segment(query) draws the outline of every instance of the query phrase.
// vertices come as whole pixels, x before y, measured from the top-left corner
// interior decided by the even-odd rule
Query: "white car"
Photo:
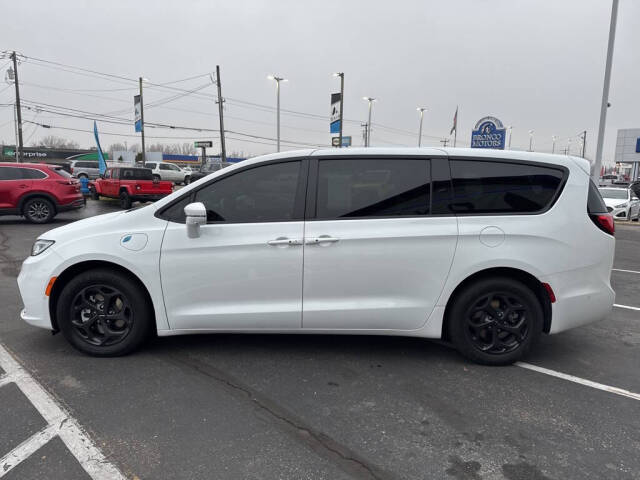
[[[589,162],[579,158],[525,152],[460,149],[352,148],[282,153],[253,158],[210,175],[153,204],[137,209],[84,219],[43,233],[35,242],[31,256],[24,261],[17,281],[25,307],[20,316],[30,324],[62,333],[75,348],[92,355],[105,356],[125,354],[137,348],[150,333],[164,336],[205,332],[244,332],[401,335],[450,340],[469,359],[486,364],[508,364],[524,356],[541,333],[555,333],[607,317],[615,297],[609,282],[615,245],[613,220],[589,176]]]
[[[191,171],[188,171],[172,163],[166,162],[145,162],[145,168],[152,169],[153,177],[158,180],[162,180],[171,181],[177,184],[189,185],[191,178]]]
[[[602,197],[608,210],[615,219],[626,220],[631,220],[638,221],[640,218],[640,201],[634,192],[628,188],[601,187],[599,190]]]

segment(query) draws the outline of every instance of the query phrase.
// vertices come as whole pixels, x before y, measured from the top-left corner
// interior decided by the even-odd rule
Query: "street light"
[[[512,131],[513,126],[509,126],[508,128],[509,132],[508,148],[510,151],[511,147]]]
[[[343,116],[344,94],[344,72],[337,72],[332,74],[335,77],[340,77],[340,85],[341,83],[340,92],[340,110],[339,114],[340,116],[339,139],[339,143],[338,148],[342,148],[343,128]]]
[[[144,125],[144,109],[143,104],[144,106],[143,95],[143,83],[150,81],[146,78],[141,76],[139,79],[139,86],[140,108],[140,120],[141,128],[140,132],[141,134],[142,156],[142,166],[145,167],[146,165],[146,150],[145,146]]]
[[[532,149],[533,143],[533,138],[534,130],[529,130],[530,140],[529,151],[531,152],[534,150]]]
[[[418,147],[421,147],[422,132],[423,126],[423,121],[424,111],[427,110],[426,107],[417,107],[416,110],[420,112],[419,134],[418,137]]]
[[[280,82],[287,82],[288,80],[282,77],[279,77],[275,75],[270,75],[266,78],[276,81],[277,103],[277,151],[280,152]]]
[[[370,147],[371,128],[371,124],[372,108],[373,102],[374,102],[378,100],[375,98],[366,96],[361,98],[364,98],[362,99],[368,101],[368,117],[367,130],[366,147]]]
[[[557,136],[553,135],[552,138],[552,153],[555,153],[555,148],[556,144]]]

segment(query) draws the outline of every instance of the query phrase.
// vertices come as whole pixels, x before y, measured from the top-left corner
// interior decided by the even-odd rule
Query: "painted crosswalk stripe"
[[[116,466],[107,461],[105,457],[89,438],[74,418],[70,416],[18,362],[0,344],[0,367],[6,372],[4,376],[0,377],[0,385],[14,382],[47,422],[47,427],[34,435],[0,459],[0,478],[6,474],[54,437],[59,437],[93,480],[125,480],[125,476],[118,470]]]
[[[630,398],[637,400],[640,400],[640,394],[616,387],[603,384],[571,375],[523,362],[516,362],[515,365],[529,370],[559,378],[579,384],[600,390]]]

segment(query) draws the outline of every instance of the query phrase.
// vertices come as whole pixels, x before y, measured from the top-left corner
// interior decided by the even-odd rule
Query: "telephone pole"
[[[23,137],[22,122],[21,109],[19,88],[19,84],[17,64],[17,58],[16,53],[14,50],[10,56],[13,62],[14,80],[16,100],[15,104],[16,106],[17,123],[18,133],[18,143],[16,151],[16,162],[21,162],[23,157]]]
[[[442,143],[444,148],[446,148],[448,143],[450,142],[450,139],[445,139],[447,138],[440,140],[440,143]]]
[[[219,65],[216,65],[216,78],[218,98],[219,120],[220,135],[221,149],[221,162],[226,162],[226,152],[224,131],[223,110],[223,100],[221,90],[221,84],[220,69]]]
[[[369,127],[367,123],[360,124],[362,125],[360,126],[363,127],[363,142],[365,147],[368,147],[368,129]]]
[[[139,88],[140,104],[141,126],[141,134],[142,156],[142,166],[145,167],[146,163],[146,151],[145,147],[144,124],[144,109],[143,104],[144,106],[143,97],[143,77],[139,77]]]

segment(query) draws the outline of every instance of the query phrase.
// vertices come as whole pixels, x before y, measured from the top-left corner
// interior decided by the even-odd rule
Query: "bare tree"
[[[81,146],[77,142],[52,135],[47,135],[49,136],[42,137],[39,142],[33,142],[31,146],[38,147],[54,148],[61,149],[66,148],[73,149],[77,149]]]
[[[126,151],[127,149],[124,144],[120,143],[114,143],[110,145],[109,146],[107,150],[108,153],[110,158],[113,158],[113,152],[116,151]]]

